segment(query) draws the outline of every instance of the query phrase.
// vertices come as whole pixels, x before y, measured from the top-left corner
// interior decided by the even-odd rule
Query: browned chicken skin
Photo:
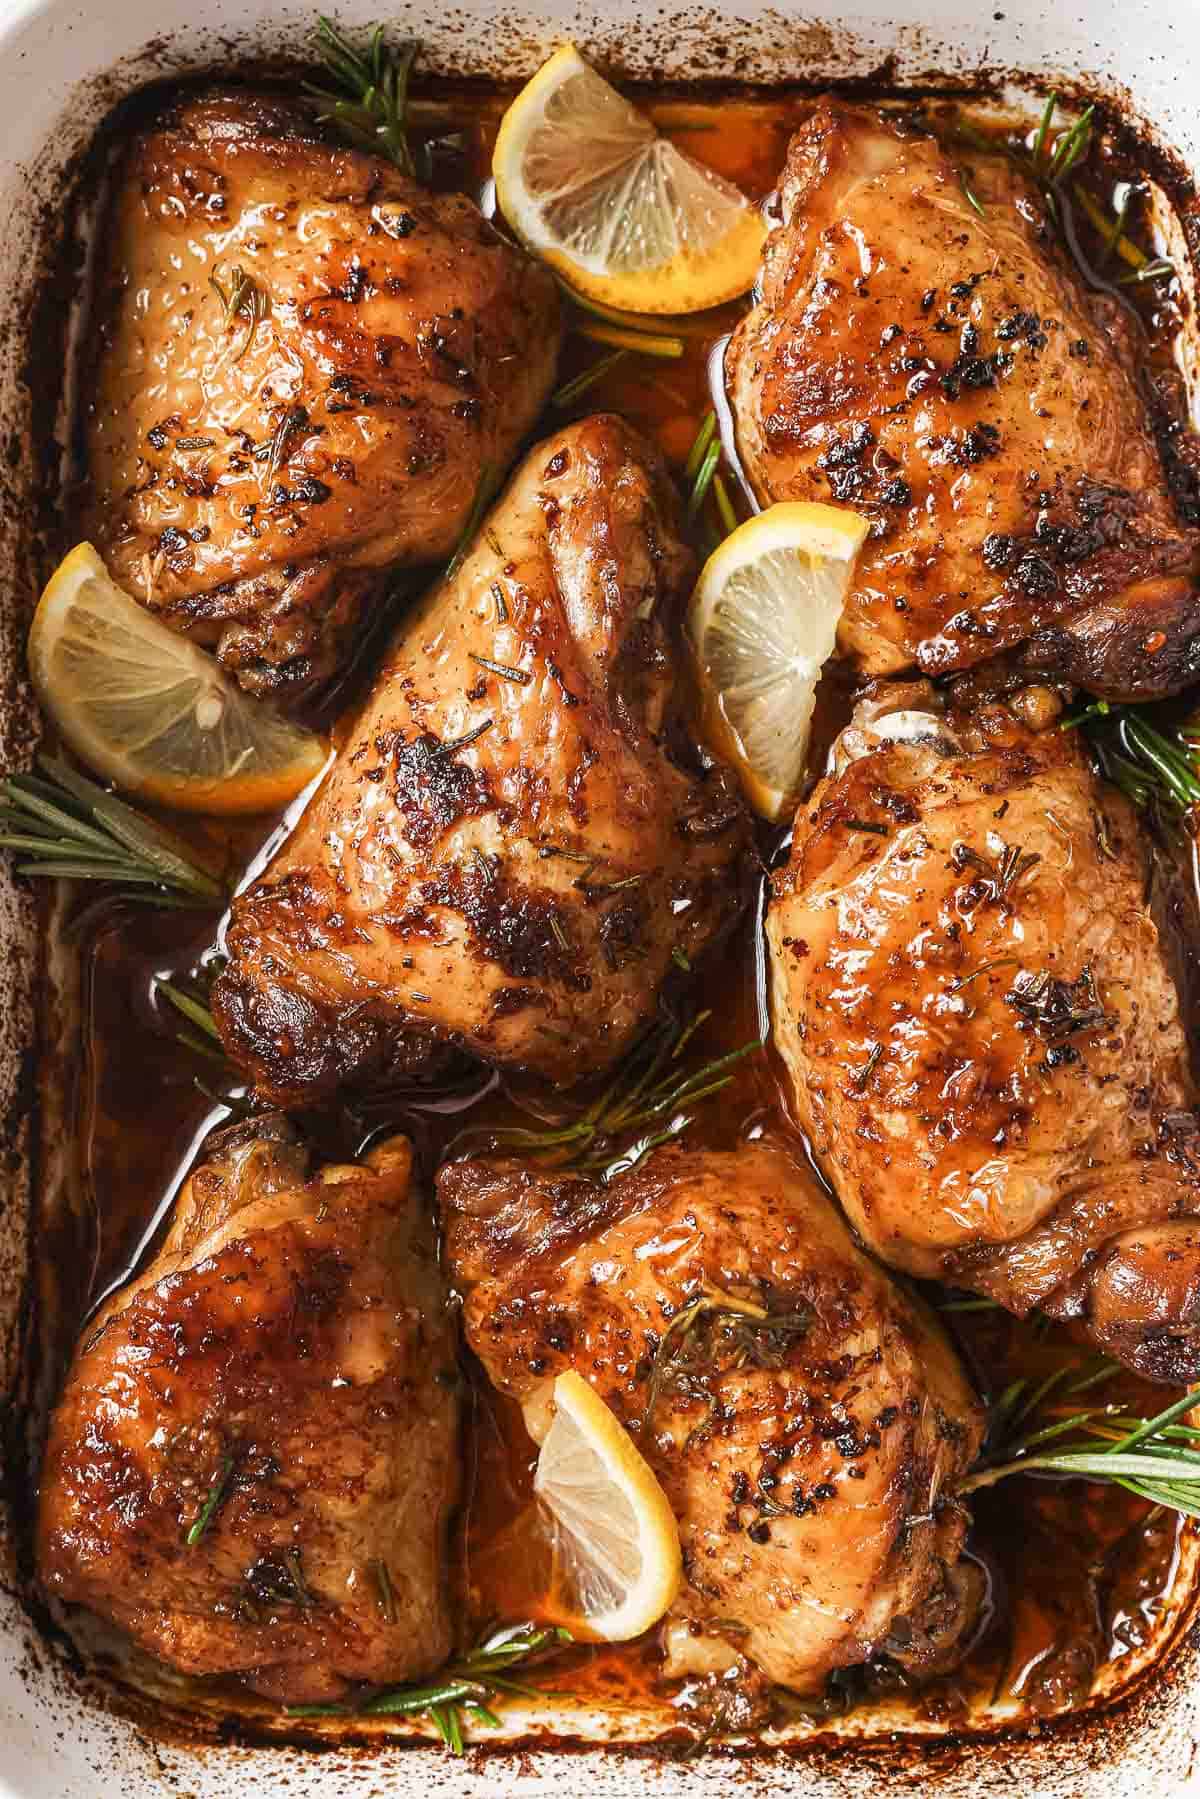
[[[838,766],[797,815],[791,861],[777,877],[768,916],[775,1042],[789,1070],[793,1107],[856,1230],[887,1261],[914,1274],[971,1287],[1015,1311],[1085,1318],[1097,1343],[1149,1377],[1187,1383],[1200,1379],[1200,1193],[1194,1165],[1194,1093],[1175,990],[1146,900],[1144,850],[1128,803],[1093,775],[1076,732],[1032,733],[999,706],[943,718],[928,695],[925,711],[870,701],[837,746]]]
[[[271,96],[243,90],[180,99],[132,143],[118,172],[100,293],[96,386],[88,412],[89,531],[118,581],[175,627],[210,646],[251,691],[299,690],[326,676],[341,658],[364,606],[381,595],[388,565],[437,561],[454,547],[486,471],[501,472],[541,410],[553,375],[561,331],[551,275],[497,235],[467,198],[429,193],[388,163],[323,141],[310,116]],[[225,303],[241,292],[241,310],[227,319]]]
[[[350,1683],[400,1680],[432,1670],[453,1647],[443,1568],[447,1519],[458,1490],[455,1349],[425,1212],[410,1190],[410,1152],[400,1137],[373,1150],[363,1164],[310,1171],[311,1160],[285,1124],[259,1120],[217,1139],[182,1194],[163,1251],[87,1330],[53,1420],[41,1484],[39,1566],[46,1593],[102,1614],[156,1656],[188,1674],[237,1673],[257,1692],[294,1702],[339,1698]]]
[[[959,171],[935,140],[897,115],[827,101],[817,104],[793,140],[782,184],[784,222],[767,243],[762,300],[734,334],[725,365],[741,456],[760,500],[834,500],[865,512],[874,522],[843,617],[840,645],[870,675],[918,666],[931,675],[962,669],[1006,652],[1103,694],[1124,697],[1177,691],[1200,674],[1200,596],[1196,584],[1197,537],[1177,521],[1136,378],[1055,244],[1039,194],[1010,157],[971,153],[971,179],[983,216],[968,200]]]
[[[860,1250],[810,1175],[780,1147],[755,1141],[733,1152],[662,1150],[606,1187],[503,1160],[461,1162],[444,1168],[437,1180],[452,1279],[464,1288],[466,1337],[497,1387],[520,1402],[535,1439],[545,1434],[552,1380],[569,1367],[584,1375],[635,1437],[667,1494],[680,1526],[686,1585],[665,1621],[669,1673],[706,1673],[750,1663],[776,1683],[809,1692],[832,1671],[886,1651],[920,1674],[952,1655],[974,1613],[976,1590],[960,1560],[967,1515],[952,1493],[979,1448],[984,1420],[953,1351],[929,1313],[904,1297]]]
[[[265,1091],[286,1102],[408,1069],[434,1044],[450,1043],[568,1084],[613,1061],[648,1022],[676,951],[690,960],[731,923],[741,902],[749,826],[728,778],[716,769],[705,775],[676,731],[677,611],[693,567],[679,536],[678,503],[657,455],[620,419],[600,416],[577,423],[532,450],[461,564],[403,624],[333,770],[267,874],[235,902],[228,937],[230,964],[215,986],[212,1006],[230,1052]]]

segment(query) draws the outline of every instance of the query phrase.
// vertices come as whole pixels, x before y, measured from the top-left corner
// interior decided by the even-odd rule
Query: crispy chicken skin
[[[963,720],[938,714],[930,691],[924,713],[903,695],[899,712],[868,700],[835,749],[836,766],[797,815],[790,863],[776,877],[768,917],[774,1039],[789,1074],[791,1103],[854,1226],[874,1252],[906,1272],[970,1287],[1015,1311],[1084,1318],[1098,1343],[1147,1376],[1186,1383],[1200,1378],[1200,1190],[1195,1177],[1193,1089],[1177,998],[1146,898],[1145,861],[1134,816],[1121,796],[1094,777],[1076,732],[1032,732],[997,704]]]
[[[1112,334],[1056,246],[1039,195],[1011,158],[971,153],[971,183],[984,211],[970,205],[958,169],[934,139],[900,116],[825,100],[816,105],[792,141],[782,185],[783,222],[767,242],[761,300],[735,333],[725,365],[741,457],[761,501],[832,500],[859,509],[873,521],[843,618],[840,647],[868,674],[961,670],[1006,651],[1028,668],[1055,672],[1098,693],[1121,697],[1176,692],[1200,673],[1200,598],[1195,581],[1197,534],[1178,523],[1136,378],[1136,349],[1118,308]]]
[[[87,1330],[53,1420],[42,1479],[39,1542],[40,1579],[51,1598],[88,1606],[126,1631],[140,1646],[189,1675],[236,1673],[256,1692],[290,1702],[339,1698],[351,1683],[401,1680],[433,1670],[453,1646],[443,1572],[445,1531],[458,1488],[455,1352],[426,1215],[410,1189],[410,1147],[399,1137],[372,1151],[362,1164],[316,1169],[286,1123],[261,1119],[218,1137],[182,1192],[162,1251]]]
[[[556,290],[550,274],[496,234],[466,197],[431,194],[385,161],[324,142],[309,115],[267,94],[241,90],[179,98],[132,142],[118,171],[98,292],[95,385],[88,412],[89,533],[123,587],[148,602],[167,623],[205,643],[254,692],[301,690],[329,673],[345,651],[364,608],[381,595],[387,566],[437,561],[456,544],[485,470],[503,470],[539,412],[552,380],[560,337]],[[254,283],[230,319],[213,279],[229,300],[237,294],[238,270]],[[266,306],[259,323],[249,315],[255,292]]]
[[[812,1176],[779,1147],[756,1141],[731,1152],[665,1149],[605,1187],[505,1160],[460,1161],[441,1170],[438,1189],[452,1280],[465,1290],[465,1335],[495,1386],[521,1403],[531,1435],[540,1440],[550,1423],[552,1380],[569,1367],[584,1375],[631,1432],[666,1492],[680,1526],[686,1585],[665,1621],[669,1673],[707,1673],[749,1661],[772,1681],[809,1692],[831,1672],[886,1650],[918,1674],[944,1664],[974,1616],[977,1590],[960,1560],[967,1518],[952,1489],[978,1452],[984,1419],[955,1355],[935,1321],[860,1251]],[[766,1318],[730,1312],[731,1301],[765,1310]],[[686,1311],[706,1296],[717,1310]]]
[[[265,1092],[286,1103],[412,1068],[432,1045],[449,1043],[567,1084],[611,1062],[648,1022],[677,950],[691,960],[733,921],[743,897],[750,827],[728,776],[703,769],[677,728],[677,610],[693,569],[679,534],[678,503],[657,455],[620,419],[599,415],[571,426],[532,450],[461,564],[403,624],[331,773],[268,872],[235,902],[228,934],[229,966],[215,986],[212,1005],[229,1052]]]

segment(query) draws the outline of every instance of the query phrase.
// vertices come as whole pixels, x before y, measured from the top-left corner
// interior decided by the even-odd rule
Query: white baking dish
[[[277,1741],[251,1748],[163,1733],[150,1706],[107,1697],[102,1679],[81,1680],[39,1636],[20,1602],[19,1534],[0,1512],[0,1799],[93,1799],[98,1790],[136,1799],[165,1794],[221,1799],[253,1782],[270,1799],[376,1793],[545,1794],[549,1788],[600,1795],[728,1789],[849,1798],[918,1783],[951,1797],[1003,1793],[1161,1799],[1199,1788],[1190,1775],[1200,1734],[1200,1641],[1186,1564],[1177,1608],[1163,1621],[1168,1663],[1118,1699],[1062,1722],[957,1744],[938,1727],[890,1744],[875,1721],[737,1759],[719,1752],[682,1763],[648,1743],[620,1749],[597,1746],[615,1723],[569,1713],[559,1724],[582,1739],[572,1749],[537,1747],[554,1718],[528,1719],[526,1740],[456,1762],[437,1748],[396,1739],[316,1750]],[[1077,12],[1047,11],[1039,1],[891,0],[815,0],[821,15],[798,17],[744,0],[733,11],[611,0],[595,12],[578,1],[462,0],[454,7],[341,0],[338,21],[352,27],[385,14],[398,33],[423,40],[426,68],[524,76],[564,37],[632,76],[815,82],[874,73],[895,85],[970,81],[979,70],[1013,71],[1114,97],[1189,166],[1200,166],[1200,104],[1192,71],[1200,62],[1200,0],[1078,0]],[[38,567],[34,439],[46,440],[51,402],[23,378],[43,250],[59,223],[64,174],[112,103],[149,78],[304,50],[317,6],[302,0],[0,0],[0,421],[6,453],[0,464],[0,767],[25,761],[37,730],[20,684],[20,645]],[[0,884],[0,1322],[0,1391],[18,1391],[22,1404],[45,1402],[26,1300],[28,1277],[52,1251],[37,1222],[75,1204],[70,1150],[71,1074],[77,1031],[72,954],[52,952],[53,926],[7,884]],[[20,1460],[22,1411],[13,1407],[5,1445],[14,1465]]]

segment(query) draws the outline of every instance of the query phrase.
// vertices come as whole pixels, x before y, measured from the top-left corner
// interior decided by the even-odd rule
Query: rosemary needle
[[[200,1542],[208,1528],[225,1494],[234,1465],[233,1456],[226,1454],[223,1459],[217,1476],[196,1519],[186,1534],[185,1540],[187,1547],[194,1547]]]
[[[489,463],[485,463],[481,469],[472,504],[464,523],[458,542],[446,567],[444,579],[450,580],[457,573],[470,549],[481,526],[489,505],[498,485],[498,476]]]
[[[210,1009],[202,1002],[167,980],[157,976],[153,985],[183,1017],[189,1021],[206,1037],[219,1044],[221,1040]]]
[[[694,520],[699,515],[716,472],[722,452],[722,447],[718,439],[709,444],[703,457],[689,496],[687,507],[688,520]]]
[[[570,406],[627,359],[630,352],[628,348],[616,348],[560,386],[552,396],[552,404],[557,408],[562,409]]]

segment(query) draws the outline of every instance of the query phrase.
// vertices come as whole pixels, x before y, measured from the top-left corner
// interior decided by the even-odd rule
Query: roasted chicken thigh
[[[871,676],[911,668],[941,675],[1006,653],[1029,668],[1054,672],[1099,693],[1120,697],[1176,692],[1200,673],[1200,592],[1196,580],[1198,534],[1178,521],[1137,381],[1135,329],[1114,301],[1103,314],[1057,247],[1039,192],[1009,156],[970,152],[972,203],[959,169],[933,136],[905,115],[823,101],[816,104],[792,141],[782,185],[783,222],[767,242],[761,300],[734,334],[725,365],[740,453],[760,501],[831,500],[855,507],[873,521],[842,621],[841,646]]]
[[[1125,799],[1094,777],[1077,732],[1034,732],[999,705],[944,716],[932,694],[868,700],[835,749],[835,767],[796,817],[790,864],[776,876],[768,921],[775,1042],[789,1073],[792,1105],[853,1224],[871,1249],[904,1271],[972,1288],[1022,1315],[1032,1310],[1086,1321],[1097,1343],[1146,1375],[1182,1383],[1200,1379],[1200,1192],[1193,1086],[1177,997],[1148,904],[1144,850]]]
[[[52,1422],[41,1487],[39,1566],[46,1593],[101,1613],[152,1654],[189,1675],[235,1673],[257,1692],[289,1701],[339,1698],[351,1683],[402,1679],[432,1670],[453,1647],[444,1572],[446,1526],[458,1489],[456,1355],[426,1216],[411,1188],[409,1145],[393,1138],[358,1164],[317,1169],[286,1124],[263,1119],[217,1138],[180,1197],[160,1255],[89,1326]]]
[[[621,420],[600,415],[571,426],[532,450],[462,561],[404,621],[331,773],[268,872],[236,900],[226,940],[231,962],[214,987],[213,1008],[229,1051],[265,1091],[285,1103],[412,1068],[437,1044],[454,1044],[567,1084],[611,1062],[648,1022],[673,959],[690,961],[733,921],[742,899],[749,827],[729,776],[701,763],[678,727],[677,612],[693,566],[679,536],[678,502],[657,455]]]
[[[555,1376],[573,1368],[591,1383],[633,1435],[662,1485],[680,1526],[686,1585],[666,1618],[667,1672],[703,1674],[751,1664],[773,1682],[811,1692],[833,1671],[885,1651],[919,1675],[944,1662],[973,1618],[979,1590],[960,1560],[967,1518],[953,1491],[981,1444],[983,1417],[949,1343],[928,1311],[902,1294],[860,1250],[810,1174],[781,1147],[749,1141],[735,1152],[665,1149],[606,1187],[507,1160],[469,1160],[445,1167],[437,1179],[452,1279],[465,1290],[466,1337],[496,1387],[518,1400],[535,1440],[549,1428]]]
[[[381,596],[388,566],[438,561],[453,549],[483,479],[501,473],[540,411],[553,376],[560,335],[555,285],[549,273],[495,233],[465,197],[430,193],[385,161],[326,142],[310,115],[269,94],[240,90],[179,97],[133,141],[117,171],[99,282],[95,378],[86,417],[89,532],[119,582],[171,625],[211,647],[250,691],[297,691],[327,675],[347,648],[364,607]]]

